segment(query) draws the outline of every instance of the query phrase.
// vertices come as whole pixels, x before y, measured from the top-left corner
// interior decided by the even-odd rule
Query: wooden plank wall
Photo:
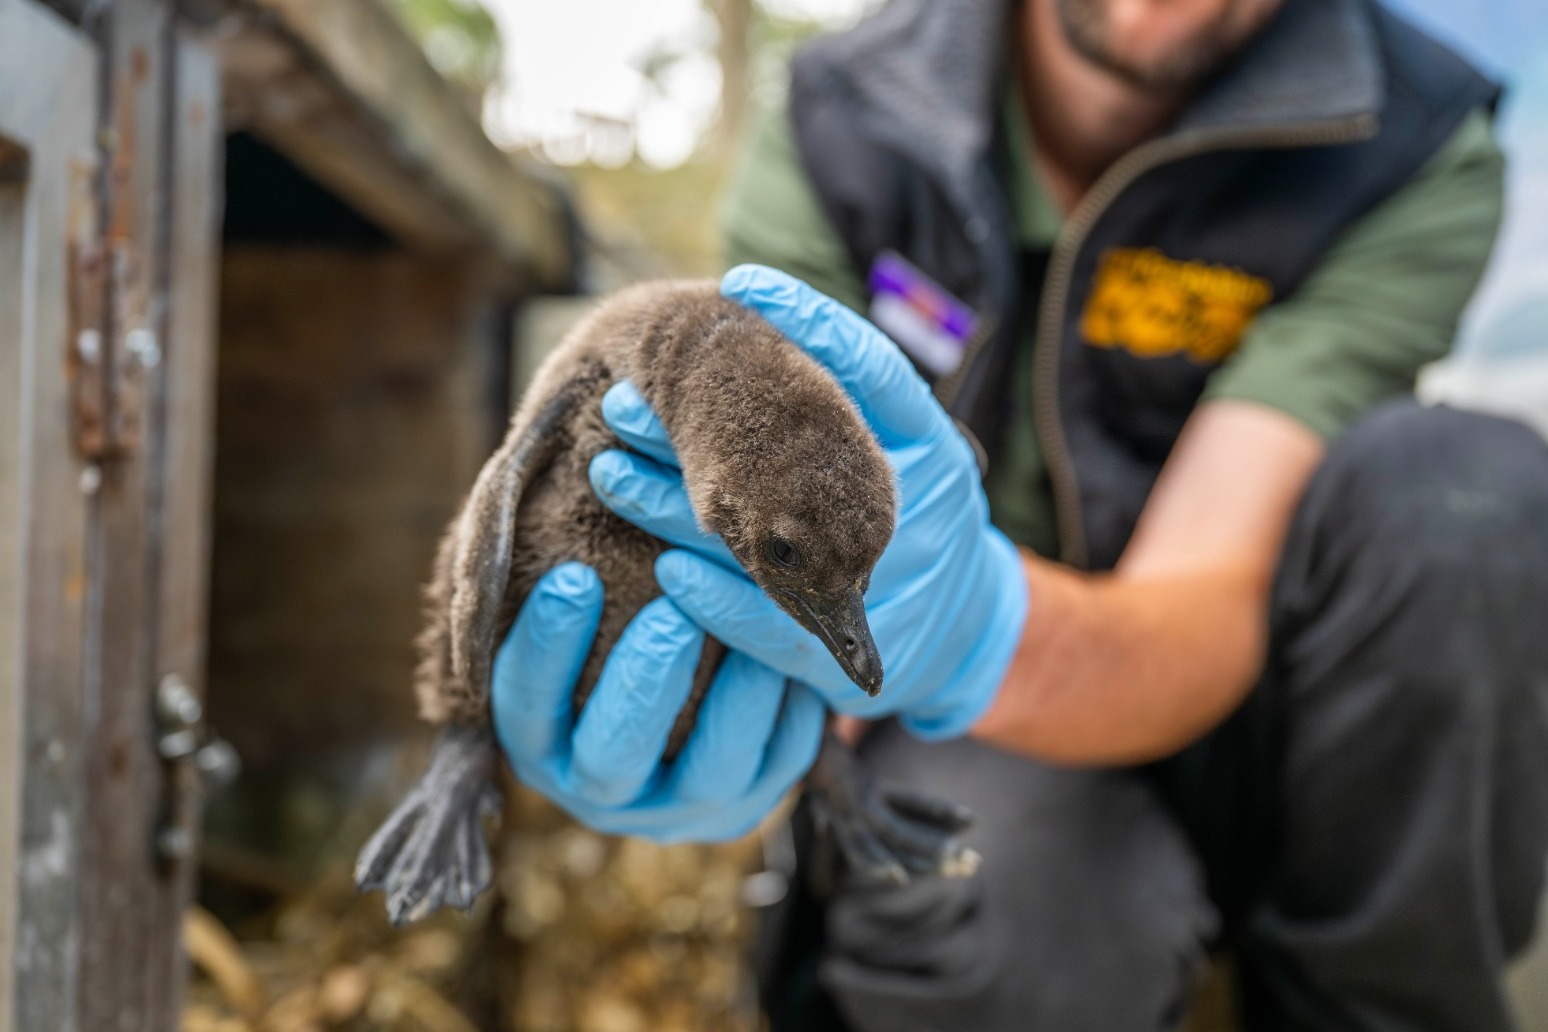
[[[168,0],[115,0],[95,27],[103,67],[104,236],[109,272],[106,339],[116,387],[109,397],[108,421],[120,434],[118,455],[103,463],[89,540],[92,563],[85,685],[86,807],[80,878],[82,927],[79,1016],[80,1029],[174,1029],[178,1023],[183,968],[178,943],[181,914],[192,887],[191,849],[175,857],[157,851],[171,825],[193,833],[197,786],[188,764],[168,765],[156,751],[155,691],[162,679],[174,675],[199,691],[207,549],[213,301],[219,182],[218,76],[207,47],[178,26]]]
[[[22,332],[24,244],[27,185],[19,172],[0,178],[0,549],[0,691],[0,786],[21,785],[22,685],[25,563],[21,482],[24,475],[22,418],[25,365],[19,341]],[[0,792],[0,885],[16,885],[20,793],[14,790]],[[0,1001],[11,1000],[15,952],[15,893],[0,892]],[[14,156],[22,145],[0,134],[1,147]],[[0,1031],[9,1032],[9,1022],[0,1017]]]
[[[211,47],[185,29],[174,35],[171,155],[179,185],[172,196],[168,242],[167,346],[163,403],[156,414],[163,480],[157,508],[158,619],[152,682],[180,678],[202,696],[206,685],[208,589],[211,550],[218,269],[217,251],[220,239],[223,139],[220,115],[220,68]],[[176,943],[181,915],[191,901],[197,878],[193,867],[202,819],[202,796],[193,765],[183,764],[171,775],[178,779],[159,824],[187,836],[189,853],[169,864],[166,896],[157,903],[158,939]],[[173,957],[167,1001],[168,1028],[176,1028],[186,966]]]
[[[153,428],[138,423],[145,407],[159,404],[159,362],[151,363],[143,349],[152,334],[160,347],[164,251],[162,224],[170,183],[162,179],[170,11],[156,0],[124,0],[109,7],[102,31],[106,91],[103,138],[106,143],[105,242],[109,271],[108,363],[118,387],[109,400],[108,423],[139,441],[124,441],[125,454],[104,462],[91,525],[91,605],[85,686],[87,791],[81,879],[83,936],[80,1023],[82,1029],[160,1029],[164,978],[146,977],[121,958],[137,949],[154,958],[167,952],[152,901],[161,895],[155,857],[155,813],[162,788],[161,763],[154,750],[150,675],[153,626],[149,512],[153,460],[160,446]]]
[[[502,427],[488,395],[497,345],[493,316],[468,267],[387,248],[365,249],[319,244],[232,244],[223,257],[216,508],[209,716],[256,775],[293,760],[317,758],[420,731],[412,692],[413,640],[421,627],[421,595],[437,541]]]
[[[158,755],[154,688],[167,675],[200,686],[207,560],[216,259],[220,179],[219,75],[209,45],[177,22],[170,0],[121,0],[82,8],[24,0],[0,0],[0,306],[0,439],[0,543],[0,762],[14,761],[0,810],[0,966],[0,1029],[96,1032],[175,1030],[181,1002],[180,918],[191,888],[191,864],[157,851],[169,823],[196,828],[197,790],[189,764],[169,764]],[[100,407],[105,444],[79,447],[79,398]],[[87,350],[103,356],[101,382],[83,372]],[[94,253],[101,278],[82,274]]]
[[[77,1031],[78,945],[82,933],[78,898],[83,752],[80,730],[83,638],[86,607],[86,500],[78,486],[82,467],[73,453],[68,419],[70,389],[65,352],[72,339],[67,256],[95,236],[92,199],[96,175],[96,55],[88,40],[56,15],[25,0],[0,0],[0,136],[8,137],[13,156],[0,198],[0,440],[0,628],[0,722],[5,737],[4,872],[0,990],[0,1029]]]

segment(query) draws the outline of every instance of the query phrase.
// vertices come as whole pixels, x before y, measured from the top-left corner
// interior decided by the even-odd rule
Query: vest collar
[[[971,204],[978,163],[988,151],[1002,76],[1007,24],[1021,0],[893,0],[849,31],[812,41],[798,59],[821,78],[838,76],[874,114],[877,131],[932,173],[948,192]],[[1384,99],[1385,82],[1368,0],[1285,0],[1282,10],[1231,66],[1188,107],[1172,133],[1246,133],[1376,116]]]
[[[1362,0],[1287,0],[1273,21],[1226,71],[1188,107],[1175,127],[1175,132],[1258,130],[1376,116],[1385,98],[1385,78],[1370,12]]]

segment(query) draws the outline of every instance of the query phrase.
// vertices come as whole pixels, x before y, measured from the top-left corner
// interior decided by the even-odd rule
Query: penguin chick
[[[618,292],[572,330],[540,368],[497,449],[441,542],[430,586],[416,682],[422,716],[443,729],[428,771],[363,850],[355,871],[359,889],[385,888],[390,918],[400,924],[448,904],[467,908],[490,881],[491,866],[479,819],[497,806],[498,749],[490,723],[490,680],[494,656],[529,591],[543,574],[563,561],[580,561],[595,569],[605,589],[601,623],[573,694],[576,712],[583,707],[614,644],[641,607],[660,594],[653,563],[666,545],[603,507],[591,489],[587,467],[598,452],[621,445],[601,417],[601,397],[613,383],[630,378],[661,419],[676,447],[691,505],[701,526],[719,535],[759,588],[825,645],[852,681],[872,695],[880,691],[884,672],[862,605],[870,574],[894,530],[896,502],[892,469],[854,405],[828,373],[754,313],[720,296],[714,282],[653,282]],[[829,734],[812,778],[824,798],[816,809],[851,871],[893,883],[922,872],[966,873],[973,855],[956,842],[966,820],[957,807],[870,788],[854,758]],[[707,637],[689,699],[675,722],[664,754],[670,762],[685,743],[725,647]]]

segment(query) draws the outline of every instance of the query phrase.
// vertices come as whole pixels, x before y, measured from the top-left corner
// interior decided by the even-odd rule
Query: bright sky
[[[537,145],[546,158],[565,165],[590,160],[604,165],[623,164],[635,150],[648,163],[664,168],[684,161],[716,111],[721,76],[714,56],[717,28],[714,17],[700,0],[482,0],[500,26],[505,48],[504,86],[487,101],[484,121],[492,137],[507,145]],[[836,24],[851,22],[867,5],[867,0],[760,0],[760,6],[775,13]],[[667,67],[658,86],[640,72],[651,60],[671,53],[684,55]]]
[[[1515,353],[1548,356],[1541,333],[1542,315],[1548,311],[1548,6],[1541,0],[1488,0],[1481,4],[1459,3],[1454,0],[1387,0],[1497,75],[1508,87],[1497,131],[1510,159],[1507,167],[1508,213],[1488,272],[1463,322],[1459,351],[1500,355]]]

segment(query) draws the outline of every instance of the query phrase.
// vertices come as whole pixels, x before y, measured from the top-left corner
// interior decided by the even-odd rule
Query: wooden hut
[[[571,221],[562,192],[516,165],[487,140],[467,99],[440,79],[379,0],[0,0],[0,765],[0,1031],[135,1032],[176,1028],[183,974],[176,938],[197,857],[202,767],[221,767],[204,712],[254,761],[338,734],[365,734],[407,719],[405,688],[415,597],[435,537],[504,419],[511,317],[524,296],[569,288],[573,269]]]

